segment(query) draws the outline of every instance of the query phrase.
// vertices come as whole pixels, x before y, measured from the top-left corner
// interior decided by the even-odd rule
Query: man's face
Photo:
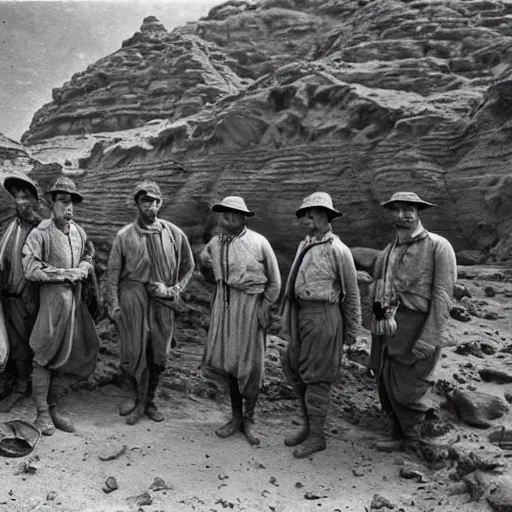
[[[12,193],[14,197],[16,205],[16,211],[18,216],[23,219],[28,220],[32,220],[34,216],[34,210],[37,204],[37,199],[28,190],[20,189],[13,189]]]
[[[304,227],[306,231],[310,234],[327,229],[329,222],[327,213],[324,210],[316,208],[311,208],[306,210],[305,214],[299,218],[300,224]]]
[[[391,210],[393,221],[395,225],[399,229],[414,229],[417,225],[419,220],[418,211],[417,207],[410,203],[398,202],[393,203]]]
[[[58,192],[60,193],[55,194],[52,207],[53,216],[57,222],[70,222],[73,218],[73,204],[71,195],[66,193],[62,193]]]
[[[137,206],[141,217],[144,222],[149,224],[154,222],[161,206],[161,199],[145,194],[141,194],[137,199]]]
[[[219,213],[219,227],[224,231],[230,233],[236,233],[240,232],[243,228],[245,224],[245,216],[241,213],[236,212],[232,211],[227,211]]]

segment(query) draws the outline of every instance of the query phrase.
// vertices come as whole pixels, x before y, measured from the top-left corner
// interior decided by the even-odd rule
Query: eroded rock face
[[[439,205],[422,216],[427,228],[448,238],[457,251],[477,250],[498,261],[512,259],[511,154],[509,140],[512,87],[509,49],[512,45],[511,3],[491,0],[480,2],[369,0],[268,0],[257,3],[232,0],[212,10],[208,17],[167,34],[156,18],[146,18],[140,31],[124,43],[122,49],[89,67],[54,93],[54,102],[41,108],[23,139],[42,160],[59,145],[76,147],[79,136],[90,154],[79,159],[79,167],[87,172],[77,179],[87,198],[79,219],[101,244],[109,245],[116,230],[134,215],[127,199],[129,190],[141,177],[152,177],[160,183],[167,197],[161,214],[183,226],[197,243],[207,236],[211,223],[207,206],[227,193],[243,195],[257,215],[251,225],[269,238],[287,266],[302,233],[293,214],[304,196],[315,190],[329,191],[345,216],[335,221],[334,229],[348,245],[380,249],[394,236],[379,203],[398,189],[414,191]],[[58,134],[66,137],[45,140]]]

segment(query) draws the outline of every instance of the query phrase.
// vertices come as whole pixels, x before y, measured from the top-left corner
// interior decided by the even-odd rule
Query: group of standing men
[[[218,214],[218,232],[198,256],[198,268],[216,287],[203,363],[227,378],[232,410],[230,421],[215,431],[219,437],[228,437],[241,430],[251,444],[261,444],[255,429],[254,414],[264,374],[265,338],[271,322],[271,311],[279,302],[283,336],[289,342],[282,358],[283,372],[300,399],[303,422],[299,431],[284,440],[287,446],[295,446],[294,456],[301,459],[326,448],[324,426],[329,407],[329,392],[341,369],[343,346],[356,343],[361,322],[361,309],[356,269],[350,249],[331,230],[332,219],[341,216],[327,193],[317,191],[304,199],[296,214],[307,236],[301,241],[282,295],[278,261],[267,239],[246,226],[246,218],[254,215],[239,196],[229,196],[211,207]],[[52,217],[41,221],[37,216],[38,191],[34,181],[17,176],[5,179],[3,185],[15,199],[18,214],[0,241],[0,263],[2,299],[11,350],[19,378],[13,393],[0,404],[0,411],[8,411],[27,393],[30,376],[37,410],[36,426],[48,436],[56,429],[72,432],[75,426],[58,410],[53,381],[58,372],[85,378],[95,369],[99,339],[84,299],[84,289],[94,276],[94,250],[83,229],[73,221],[73,205],[83,200],[70,178],[59,178],[48,193]],[[392,211],[397,237],[379,256],[374,269],[371,369],[376,373],[381,404],[396,422],[395,439],[379,447],[386,450],[419,439],[419,428],[427,410],[425,398],[430,386],[429,378],[439,358],[441,333],[448,317],[456,274],[455,255],[447,240],[423,229],[417,212],[432,205],[412,193],[398,192],[382,206]],[[145,414],[155,422],[165,419],[155,400],[157,385],[166,365],[174,329],[176,312],[182,310],[181,294],[193,274],[194,260],[187,237],[177,226],[158,217],[163,195],[155,182],[147,181],[138,184],[132,196],[137,208],[137,219],[117,232],[109,258],[107,284],[108,313],[120,333],[120,369],[133,390],[132,397],[120,404],[120,412],[132,426]]]

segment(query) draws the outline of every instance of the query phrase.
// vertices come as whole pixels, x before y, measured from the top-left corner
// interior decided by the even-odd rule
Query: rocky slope
[[[35,157],[47,161],[57,158],[68,161],[68,171],[84,170],[79,182],[87,197],[81,219],[99,243],[108,245],[116,229],[133,216],[126,194],[139,178],[152,177],[159,181],[167,195],[163,215],[180,223],[197,242],[203,237],[210,202],[227,193],[243,194],[258,213],[252,225],[267,235],[287,263],[301,234],[293,214],[302,197],[316,189],[329,190],[346,217],[336,222],[336,230],[349,245],[381,248],[391,236],[378,203],[396,189],[412,189],[440,206],[424,215],[427,227],[448,237],[458,251],[475,249],[498,261],[511,259],[511,154],[509,147],[511,81],[508,50],[512,44],[512,2],[491,0],[448,1],[346,0],[268,0],[257,3],[231,1],[211,10],[207,17],[169,33],[153,16],[145,19],[140,31],[123,43],[123,48],[79,73],[53,93],[54,101],[39,110],[23,140]]]

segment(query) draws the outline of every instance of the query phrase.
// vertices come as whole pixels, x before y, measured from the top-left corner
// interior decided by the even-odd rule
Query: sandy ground
[[[262,441],[261,447],[250,447],[241,434],[225,440],[216,437],[213,430],[227,418],[228,408],[225,392],[197,370],[202,348],[200,342],[205,333],[207,298],[197,296],[200,285],[190,291],[194,310],[181,324],[177,334],[182,343],[175,351],[160,390],[160,401],[166,414],[166,421],[158,424],[146,418],[135,426],[128,426],[117,412],[118,403],[126,393],[112,383],[117,353],[115,336],[111,327],[102,323],[102,363],[88,385],[65,394],[62,406],[78,426],[75,435],[57,431],[53,437],[43,437],[31,456],[18,459],[0,458],[0,511],[201,511],[210,512],[222,510],[292,512],[298,511],[369,512],[374,494],[383,496],[398,510],[409,512],[491,511],[486,501],[471,502],[468,494],[451,495],[455,483],[450,475],[451,463],[431,466],[409,453],[378,453],[372,445],[387,434],[387,423],[380,412],[373,381],[364,373],[369,338],[362,339],[357,351],[345,360],[343,373],[333,393],[332,412],[327,425],[328,449],[305,460],[295,460],[282,439],[298,423],[297,406],[282,378],[271,342],[267,364],[267,375],[258,414],[258,425]],[[496,347],[495,355],[457,355],[452,348],[447,348],[435,376],[463,389],[479,389],[503,398],[505,392],[512,392],[512,384],[482,383],[476,370],[489,366],[512,370],[512,330],[511,311],[512,280],[500,270],[495,274],[484,268],[471,270],[461,282],[466,284],[472,295],[466,306],[475,310],[470,323],[450,321],[450,333],[459,344],[483,342]],[[442,409],[443,421],[449,432],[433,441],[465,446],[476,451],[489,448],[486,431],[462,425],[452,411]],[[34,419],[35,407],[28,398],[8,414],[0,414],[0,421],[16,418]],[[419,470],[424,477],[422,482],[402,478],[399,471],[405,467]],[[115,477],[119,488],[107,495],[101,488],[109,476]],[[156,477],[162,479],[169,489],[150,489]],[[102,461],[99,457],[118,452],[124,447],[125,451],[114,460]],[[492,424],[509,426],[512,414],[508,414]],[[486,286],[492,286],[497,294],[487,298]],[[436,394],[435,400],[440,404],[444,399]]]

